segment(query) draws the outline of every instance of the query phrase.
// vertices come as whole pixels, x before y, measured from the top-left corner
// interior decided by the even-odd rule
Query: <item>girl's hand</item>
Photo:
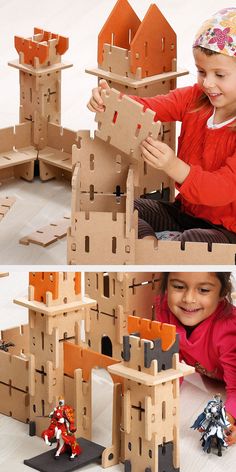
[[[227,436],[225,440],[230,447],[231,445],[236,443],[236,425],[233,425],[231,424],[228,429],[227,434]]]
[[[162,142],[158,140],[154,140],[152,137],[148,137],[140,144],[142,154],[144,161],[156,169],[162,170],[177,183],[182,184],[188,175],[190,171],[190,166],[178,158],[175,153],[167,144]]]
[[[105,89],[110,89],[110,88],[106,80],[102,79],[99,82],[99,86],[93,89],[92,91],[92,95],[87,105],[88,109],[93,112],[102,112],[106,109],[105,108],[101,95],[101,91]]]
[[[174,161],[177,157],[174,152],[167,144],[162,142],[158,140],[155,140],[151,137],[147,137],[141,144],[141,149],[144,160],[150,165],[155,168],[165,171],[172,165]]]

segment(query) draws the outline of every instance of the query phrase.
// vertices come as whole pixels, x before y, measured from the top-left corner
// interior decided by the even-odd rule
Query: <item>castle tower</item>
[[[142,23],[126,0],[118,0],[102,29],[98,38],[98,68],[86,70],[89,73],[107,80],[112,89],[101,91],[106,112],[96,114],[95,120],[99,124],[94,137],[84,136],[79,146],[73,146],[72,161],[74,168],[72,183],[72,209],[71,224],[68,234],[68,264],[127,264],[144,263],[139,261],[146,252],[140,250],[138,238],[137,212],[132,211],[135,197],[146,196],[151,193],[156,199],[173,200],[175,191],[173,181],[163,172],[150,166],[141,158],[140,143],[148,136],[161,140],[175,150],[175,123],[167,123],[163,125],[155,121],[155,113],[133,100],[127,95],[150,96],[167,93],[176,87],[176,78],[187,73],[186,71],[176,71],[176,35],[156,5],[151,5]],[[102,254],[98,249],[103,246]],[[157,252],[152,251],[152,258]]]
[[[78,344],[82,344],[80,338],[80,327],[82,319],[87,324],[88,310],[93,304],[93,300],[81,297],[80,273],[72,272],[42,272],[40,273],[30,273],[29,280],[29,300],[23,299],[16,299],[16,303],[29,308],[29,336],[30,340],[29,357],[29,372],[30,420],[36,422],[36,434],[40,435],[41,431],[48,425],[48,416],[57,402],[58,397],[65,394],[64,381],[64,341],[68,341]]]
[[[45,146],[47,133],[47,123],[51,122],[59,125],[61,121],[61,70],[72,66],[72,64],[61,63],[61,57],[67,50],[69,46],[69,42],[68,38],[36,28],[35,27],[33,37],[29,38],[15,37],[15,47],[19,55],[19,60],[9,62],[10,66],[19,69],[20,73],[20,123],[29,121],[33,123],[32,139],[35,146],[39,149]]]
[[[138,17],[127,0],[118,0],[101,30],[98,37],[98,67],[94,69],[86,69],[88,73],[107,80],[110,86],[128,95],[135,95],[144,97],[167,93],[176,87],[176,78],[189,73],[185,70],[176,70],[177,45],[176,34],[156,4],[151,4],[142,22]],[[162,140],[175,149],[175,123],[165,123],[163,127]],[[171,198],[173,198],[173,185],[169,181],[169,192],[165,196],[171,191]]]
[[[123,363],[114,365],[108,367],[109,372],[124,378],[123,411],[123,420],[121,426],[123,432],[125,472],[172,472],[179,471],[179,433],[178,429],[179,415],[179,378],[194,372],[193,368],[179,363],[178,346],[174,326],[167,325],[142,319],[135,321],[141,337],[129,336],[124,337],[123,350]],[[142,339],[143,333],[152,335],[155,330],[159,331],[158,339],[152,340]]]
[[[85,292],[91,298],[96,300],[96,306],[90,308],[90,318],[89,331],[86,332],[86,341],[88,346],[92,349],[100,353],[108,355],[117,359],[121,359],[121,353],[123,340],[123,336],[129,334],[128,325],[128,316],[130,315],[150,319],[155,319],[155,298],[159,292],[159,288],[161,276],[157,273],[125,273],[113,272],[105,273],[87,272],[85,276]]]

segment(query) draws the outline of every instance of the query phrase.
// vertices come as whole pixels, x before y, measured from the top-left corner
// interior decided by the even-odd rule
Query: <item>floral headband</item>
[[[193,48],[199,46],[223,54],[230,56],[236,56],[236,8],[230,7],[221,10],[212,16],[209,20],[205,21],[200,29],[197,34],[194,41]]]

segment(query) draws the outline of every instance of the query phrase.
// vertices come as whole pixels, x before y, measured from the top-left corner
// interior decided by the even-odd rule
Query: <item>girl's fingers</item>
[[[143,155],[142,156],[143,158],[146,163],[150,166],[156,169],[158,168],[157,161],[157,159],[153,160],[152,160],[148,158]]]
[[[93,98],[95,97],[91,97],[91,98],[88,104],[87,105],[88,109],[91,111],[96,112],[100,112],[104,111],[105,107],[103,103],[102,101],[102,103],[98,103],[96,99]]]
[[[99,87],[92,90],[92,95],[91,99],[94,100],[97,104],[101,106],[104,105],[103,100],[101,96],[101,93],[102,89],[103,88]]]
[[[104,111],[105,108],[103,100],[101,96],[101,94],[102,90],[106,90],[110,89],[110,88],[106,80],[102,79],[99,82],[99,86],[93,89],[92,90],[92,97],[91,97],[87,106],[90,111],[96,112],[100,112]]]
[[[146,142],[143,142],[140,146],[142,153],[146,153],[150,154],[154,156],[154,158],[158,158],[162,155],[161,154],[159,150],[159,149],[151,145]]]
[[[157,140],[155,140],[151,137],[149,135],[143,142],[143,143],[147,143],[145,144],[153,147],[164,154],[165,153],[167,149],[167,145],[161,141]]]
[[[99,82],[99,86],[103,89],[110,89],[110,87],[108,83],[105,79],[101,79]]]

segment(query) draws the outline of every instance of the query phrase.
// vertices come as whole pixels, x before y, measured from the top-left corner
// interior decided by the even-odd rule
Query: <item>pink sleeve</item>
[[[223,376],[226,386],[226,397],[225,406],[227,411],[236,419],[236,315],[234,320],[227,320],[225,326],[222,326],[222,330],[218,330],[218,338],[217,345],[219,356],[219,363],[223,370]]]
[[[178,121],[182,121],[183,117],[186,112],[190,107],[192,103],[194,103],[199,95],[199,89],[197,85],[176,89],[164,95],[158,95],[154,97],[139,97],[130,95],[130,98],[132,98],[136,101],[144,105],[144,109],[148,108],[156,112],[155,119],[163,122]]]

